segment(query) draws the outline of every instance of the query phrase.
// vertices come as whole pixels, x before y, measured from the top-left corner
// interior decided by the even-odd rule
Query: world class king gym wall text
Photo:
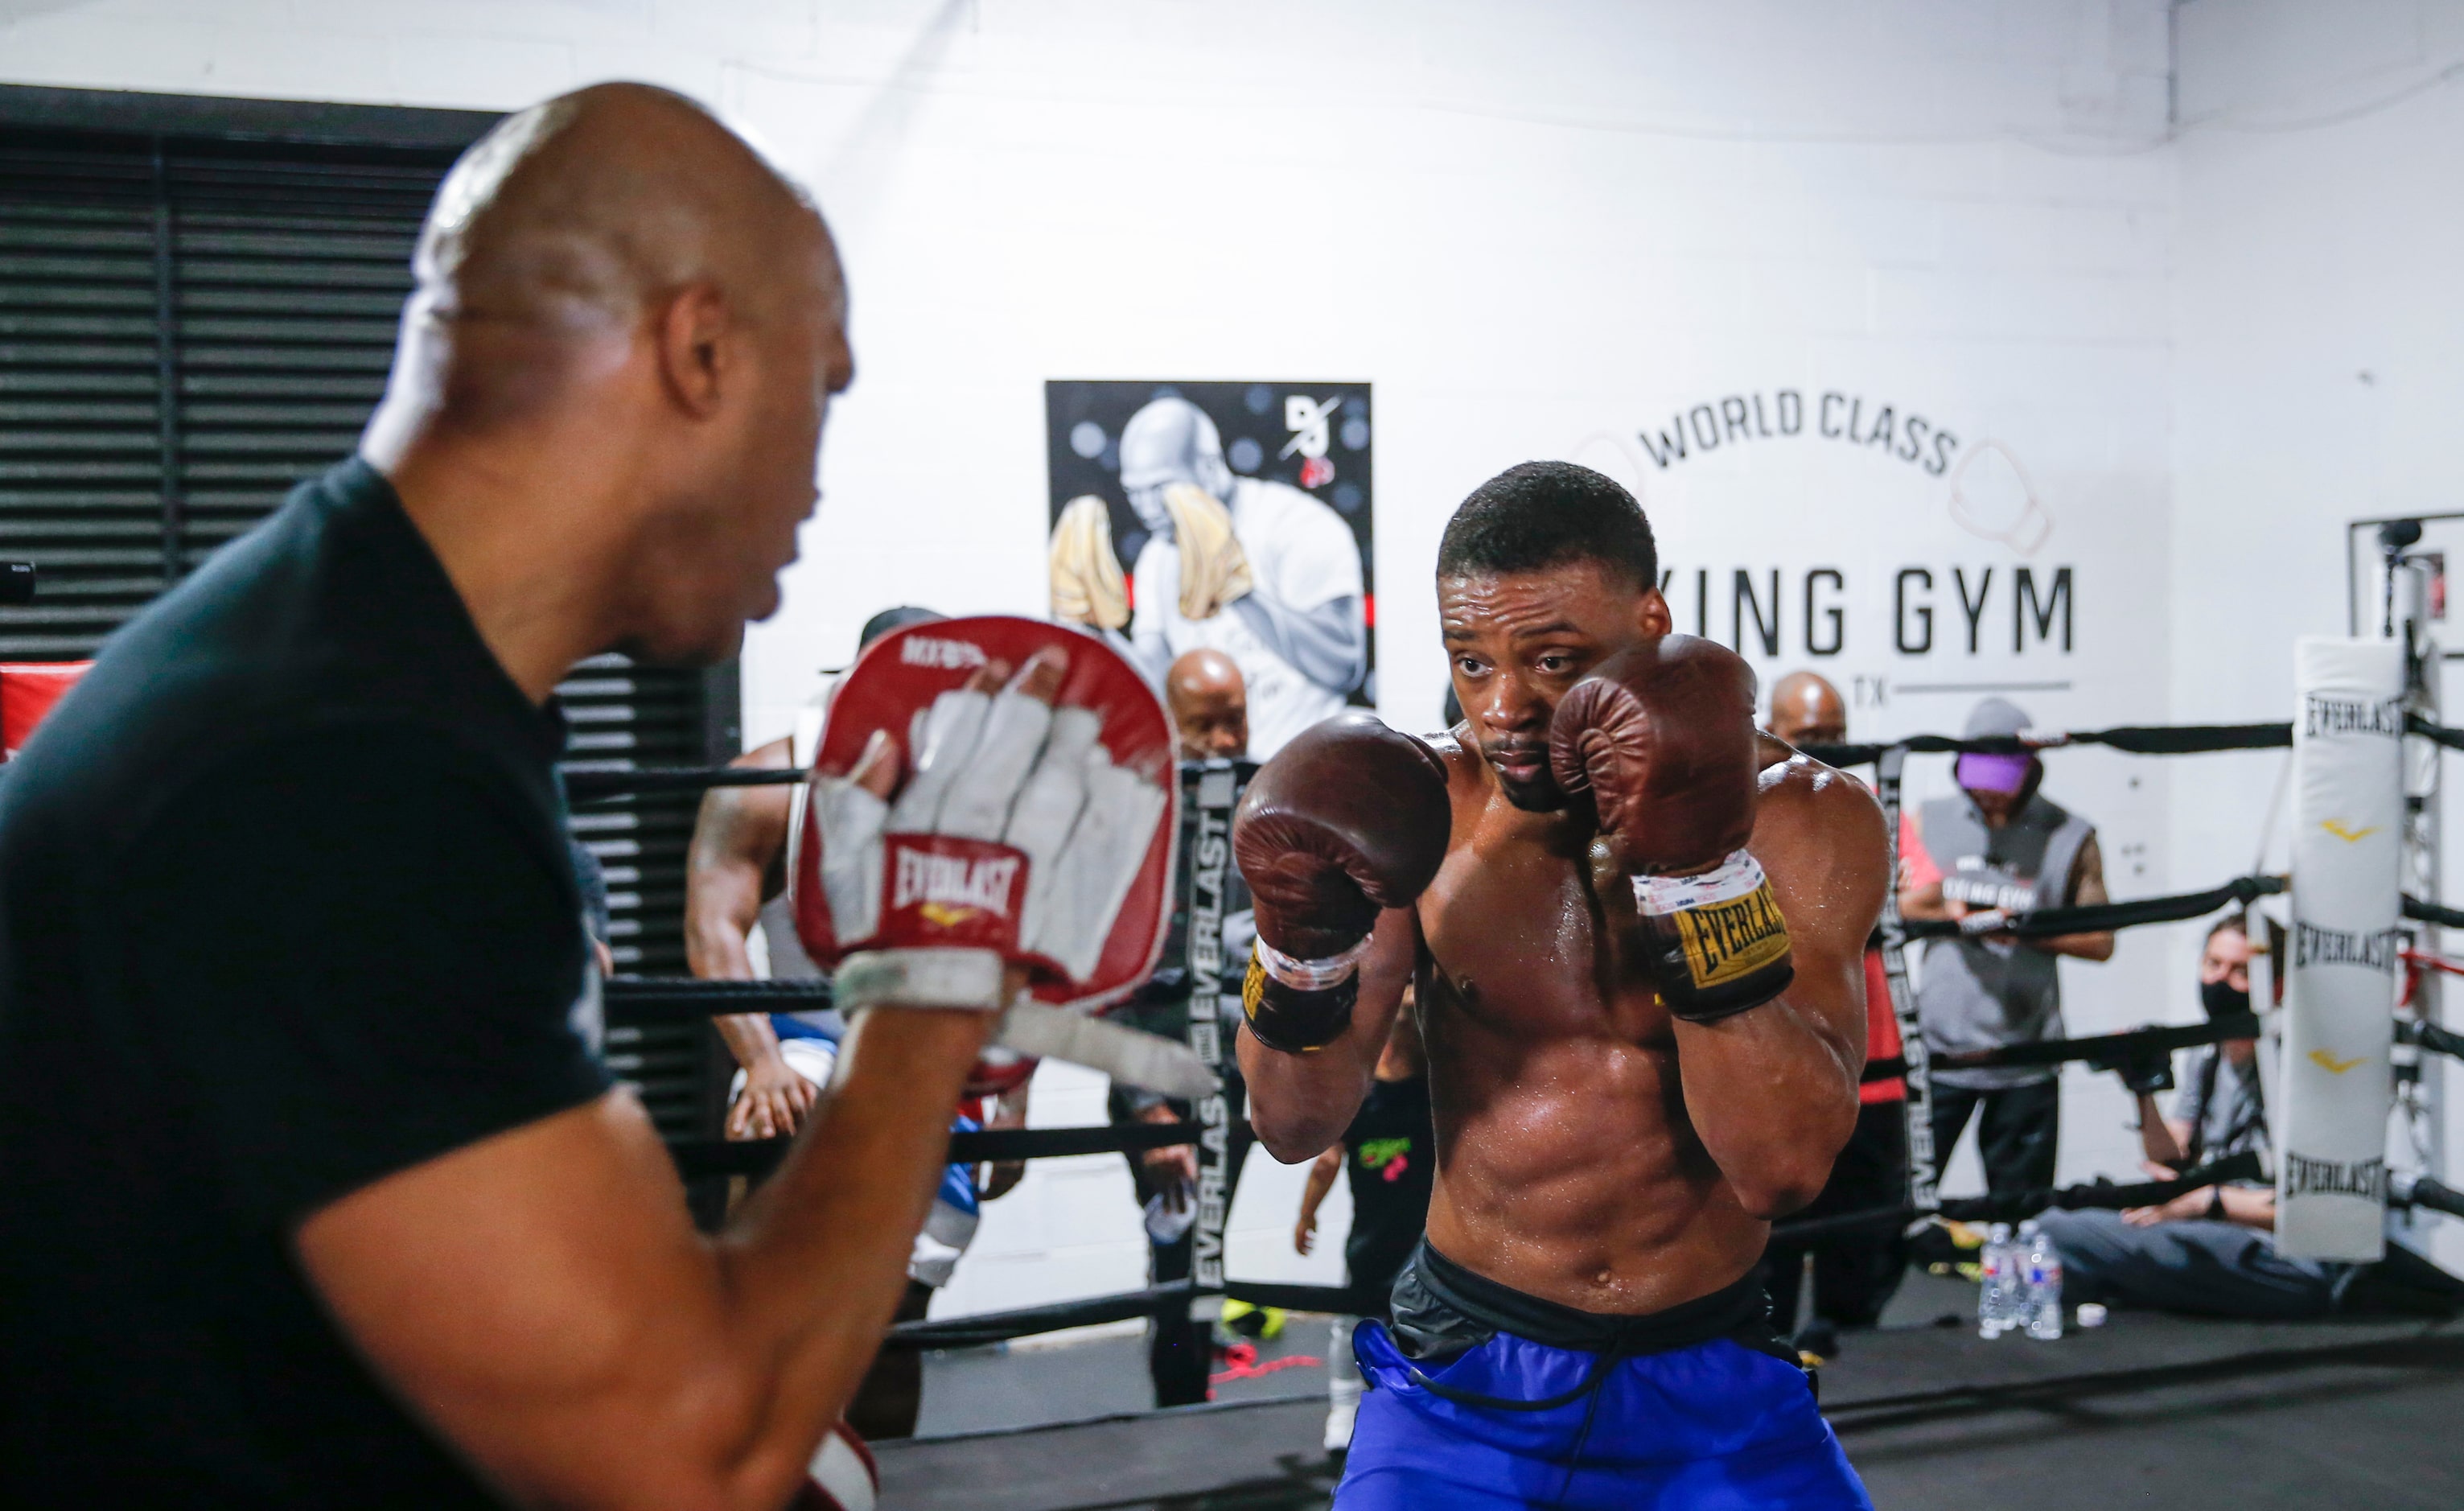
[[[1882,635],[1901,656],[2070,654],[2074,647],[2074,567],[1996,565],[1901,566],[1882,580],[1853,582],[1849,570],[1832,566],[1663,569],[1661,586],[1679,629],[1722,640],[1744,655],[1829,656],[1876,648]]]

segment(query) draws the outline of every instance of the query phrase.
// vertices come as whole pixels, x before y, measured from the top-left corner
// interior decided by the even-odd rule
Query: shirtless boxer
[[[1856,1122],[1864,1033],[1861,956],[1888,878],[1881,812],[1859,787],[1753,731],[1753,678],[1744,661],[1711,642],[1672,634],[1649,527],[1635,501],[1608,478],[1566,463],[1513,468],[1471,494],[1445,531],[1437,572],[1441,630],[1466,722],[1429,745],[1349,715],[1303,734],[1253,781],[1235,827],[1235,849],[1256,898],[1259,939],[1241,1049],[1257,1133],[1279,1159],[1297,1163],[1336,1141],[1361,1102],[1406,982],[1416,983],[1441,1152],[1426,1240],[1396,1284],[1393,1325],[1364,1324],[1355,1343],[1371,1384],[1337,1503],[1351,1511],[1393,1506],[1868,1506],[1792,1354],[1771,1335],[1755,1269],[1771,1222],[1814,1197]]]

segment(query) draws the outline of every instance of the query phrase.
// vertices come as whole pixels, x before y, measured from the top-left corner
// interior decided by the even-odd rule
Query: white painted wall
[[[2066,683],[2021,697],[2047,726],[2154,721],[2180,710],[2265,717],[2282,655],[2253,648],[2244,676],[2185,701],[2171,649],[2238,642],[2163,608],[2176,585],[2172,342],[2180,157],[2167,148],[2167,11],[2162,0],[1597,0],[1427,6],[1394,0],[0,0],[0,73],[12,81],[505,108],[604,77],[667,81],[734,111],[817,185],[850,268],[860,381],[834,416],[823,471],[826,496],[780,613],[746,647],[747,738],[775,737],[870,612],[892,601],[1036,613],[1044,596],[1041,382],[1051,376],[1340,378],[1375,383],[1381,706],[1406,728],[1434,725],[1443,685],[1426,574],[1452,503],[1497,468],[1536,456],[1573,456],[1625,475],[1658,520],[1682,624],[1693,616],[1692,571],[1712,572],[1711,632],[1727,636],[1732,571],[1783,575],[1780,653],[1747,647],[1768,673],[1807,662],[1802,589],[1815,567],[1837,570],[1845,641],[1822,665],[1859,696],[1858,737],[1955,726],[1982,680]],[[1104,1291],[1136,1279],[1141,1251],[1118,1160],[1047,1162],[990,1215],[945,1312]],[[2167,802],[2208,787],[2156,763],[2085,751],[2056,755],[2050,791],[2101,822],[2117,892],[2209,882],[2245,864],[2245,830],[2167,822]],[[2184,1015],[2189,1005],[2165,940],[2135,934],[2112,966],[2070,967],[2075,1029]],[[1952,516],[1950,474],[1817,433],[1826,390],[1959,435],[1973,529]],[[1811,409],[1800,435],[1726,442],[1661,467],[1640,440],[1693,406],[1790,389]],[[1300,1266],[1283,1242],[1300,1176],[1260,1160],[1236,1216],[1236,1270],[1331,1278],[1326,1258]],[[2110,1078],[2072,1084],[2064,1175],[2131,1168]],[[2011,649],[2015,570],[2073,569],[2073,644]],[[1918,656],[1895,648],[1891,585],[1910,566],[1933,573],[1934,648]],[[1046,1073],[1038,1122],[1093,1122],[1100,1102],[1081,1076]],[[2023,475],[2053,528],[2032,556],[1988,536],[2024,502]],[[1952,591],[1994,572],[1973,655]],[[1919,795],[1947,785],[1939,763],[1919,772]]]
[[[2451,78],[2464,64],[2464,7],[2450,0],[2374,0],[2332,6],[2193,0],[2180,11],[2180,233],[2174,300],[2177,429],[2174,441],[2172,713],[2183,720],[2284,716],[2292,701],[2291,645],[2297,634],[2346,633],[2345,523],[2353,519],[2464,510],[2454,415],[2464,400],[2464,96]],[[2171,833],[2177,853],[2251,855],[2280,757],[2217,757],[2205,781],[2175,784]],[[2464,1225],[2439,1220],[2433,1225],[2443,1257],[2464,1262]],[[2449,718],[2464,705],[2464,680],[2449,679]],[[2464,837],[2464,811],[2450,804],[2450,834]],[[2464,623],[2450,621],[2448,643],[2464,642]],[[2464,872],[2450,867],[2449,899]]]

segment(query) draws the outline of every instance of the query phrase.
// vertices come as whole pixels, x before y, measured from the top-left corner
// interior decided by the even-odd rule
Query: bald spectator
[[[1246,756],[1248,745],[1246,687],[1239,668],[1226,654],[1210,648],[1187,652],[1171,664],[1166,680],[1166,701],[1176,728],[1179,756],[1183,760],[1235,759]]]
[[[1183,654],[1171,663],[1165,681],[1166,703],[1174,723],[1181,760],[1244,759],[1248,744],[1246,686],[1238,665],[1221,651],[1202,647]],[[1151,1251],[1151,1274],[1157,1284],[1185,1278],[1191,1274],[1198,1165],[1194,1146],[1180,1144],[1127,1156]],[[1150,1337],[1150,1369],[1157,1407],[1196,1404],[1207,1398],[1212,1353],[1208,1336],[1182,1311],[1155,1319]],[[1194,996],[1202,1008],[1205,996],[1185,974],[1186,911],[1177,911],[1162,968],[1116,1017],[1170,1038],[1184,1039]],[[1111,1122],[1170,1123],[1190,1116],[1190,1104],[1115,1082],[1107,1099]],[[1233,893],[1227,918],[1225,962],[1247,961],[1248,904],[1245,885],[1228,872]],[[1227,1174],[1236,1183],[1248,1146],[1245,1139],[1233,1142]],[[1227,1064],[1227,1093],[1238,1109],[1243,1094],[1237,1067]],[[1187,828],[1183,830],[1182,865],[1189,864],[1192,852]],[[1213,985],[1237,990],[1236,982]]]
[[[1807,670],[1785,675],[1772,686],[1768,732],[1793,745],[1845,744],[1847,724],[1846,706],[1837,689],[1819,675]]]
[[[1766,1252],[1765,1278],[1775,1327],[1806,1352],[1826,1357],[1837,1349],[1839,1330],[1871,1328],[1898,1286],[1905,1262],[1902,1244],[1890,1232],[1841,1234],[1811,1246],[1773,1242]],[[1905,1182],[1904,1081],[1895,1077],[1863,1084],[1857,1129],[1835,1162],[1831,1178],[1802,1218],[1890,1206],[1901,1200]],[[1844,744],[1848,733],[1845,704],[1837,687],[1815,673],[1801,670],[1781,678],[1772,687],[1767,730],[1792,745]],[[1869,1061],[1899,1057],[1903,1048],[1879,948],[1868,948],[1865,958]],[[1797,1325],[1799,1292],[1809,1256],[1812,1270],[1813,1316],[1801,1328]]]

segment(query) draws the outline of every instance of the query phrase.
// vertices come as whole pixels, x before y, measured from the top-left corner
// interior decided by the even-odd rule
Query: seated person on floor
[[[2277,1196],[2266,1182],[2238,1182],[2196,1189],[2157,1207],[2123,1211],[2048,1211],[2038,1220],[2063,1259],[2065,1300],[2145,1306],[2200,1315],[2270,1320],[2303,1320],[2343,1312],[2451,1313],[2464,1305],[2464,1284],[2408,1248],[2390,1242],[2386,1258],[2370,1265],[2317,1260],[2280,1254],[2273,1241]],[[2270,1153],[2255,1040],[2232,1038],[2198,1051],[2167,1120],[2155,1101],[2162,1080],[2135,1078],[2145,1168],[2156,1180],[2247,1150]],[[2242,916],[2232,914],[2210,930],[2200,966],[2201,1002],[2211,1018],[2247,1013],[2252,948]]]

